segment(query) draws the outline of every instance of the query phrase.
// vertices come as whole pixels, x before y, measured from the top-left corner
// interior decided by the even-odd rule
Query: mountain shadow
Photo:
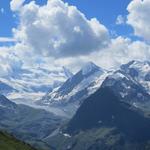
[[[98,128],[103,126],[110,127],[117,127],[118,130],[129,138],[133,139],[131,140],[144,141],[150,138],[150,120],[147,116],[146,118],[143,113],[139,110],[133,106],[122,101],[116,96],[110,88],[106,87],[105,88],[101,88],[95,93],[85,100],[75,115],[68,124],[66,132],[72,135],[77,133],[81,131],[85,131],[93,128],[98,127]]]

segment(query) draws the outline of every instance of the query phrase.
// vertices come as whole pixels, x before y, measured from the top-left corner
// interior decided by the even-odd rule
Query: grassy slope
[[[1,132],[0,133],[0,150],[36,150],[30,146],[29,145],[22,142],[16,139],[12,136],[8,134]]]

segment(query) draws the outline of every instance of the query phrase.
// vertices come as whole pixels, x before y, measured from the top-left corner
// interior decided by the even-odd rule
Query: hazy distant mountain
[[[57,67],[49,69],[49,68],[46,69],[42,68],[38,67],[40,68],[33,68],[29,70],[25,68],[25,69],[15,71],[8,76],[2,77],[0,79],[2,81],[0,84],[0,92],[11,99],[18,100],[26,101],[27,100],[34,101],[38,99],[43,96],[46,92],[51,91],[53,90],[51,89],[58,87],[69,78],[73,75],[67,68],[63,67]]]
[[[17,91],[14,89],[14,88],[7,84],[1,81],[0,82],[0,93],[4,95],[8,95],[9,93]]]
[[[1,95],[0,96],[0,107],[5,108],[14,109],[18,106],[17,105],[6,98],[5,96]]]
[[[27,142],[33,145],[40,146],[38,147],[42,146],[42,148],[41,149],[46,146],[41,140],[49,135],[60,126],[65,119],[66,118],[59,117],[51,113],[41,109],[36,109],[28,106],[22,105],[18,105],[12,102],[5,97],[1,95],[0,98],[0,130],[5,130],[12,133],[14,135],[19,139]]]

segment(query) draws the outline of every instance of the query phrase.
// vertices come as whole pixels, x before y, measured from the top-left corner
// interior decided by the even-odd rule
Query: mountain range
[[[56,67],[52,69],[50,68],[43,68],[39,67],[37,68],[33,68],[29,70],[26,68],[20,70],[16,70],[11,73],[10,74],[9,76],[5,76],[0,78],[0,93],[8,97],[9,99],[14,100],[17,102],[20,102],[27,101],[26,103],[34,101],[38,99],[42,96],[48,91],[52,91],[52,89],[57,87],[59,86],[66,80],[73,75],[67,68],[63,67]]]
[[[96,92],[85,100],[81,106],[73,117],[66,126],[61,129],[57,135],[52,138],[45,139],[47,143],[51,143],[51,145],[57,149],[66,150],[121,150],[119,149],[128,150],[148,150],[150,147],[150,115],[144,113],[139,109],[130,104],[123,101],[116,95],[110,87],[102,87]],[[58,142],[62,140],[64,142]]]
[[[42,99],[37,102],[37,104],[41,106],[42,105],[53,107],[58,107],[56,108],[62,109],[67,113],[68,113],[72,116],[82,103],[85,98],[86,98],[97,90],[108,73],[107,71],[99,67],[93,63],[91,62],[89,62],[80,70],[74,75],[64,82],[61,86],[57,88],[52,90],[52,91],[47,93]]]
[[[150,100],[149,93],[144,83],[142,86],[141,82],[149,82],[145,78],[149,72],[149,63],[145,62],[139,62],[133,61],[128,64],[122,66],[118,70],[113,72],[105,78],[98,90],[85,99],[75,114],[67,124],[61,128],[57,134],[53,137],[45,139],[46,142],[51,144],[55,149],[68,150],[121,150],[148,150],[150,147],[150,112],[147,108]],[[130,73],[126,71],[125,67],[135,69],[138,73],[135,78],[134,73]],[[145,64],[147,66],[144,72],[142,67],[145,68]],[[142,69],[135,68],[139,66]],[[62,140],[64,142],[58,142]],[[139,75],[142,74],[142,76]]]
[[[141,108],[146,106],[146,103],[149,103],[149,98],[150,100],[149,94],[150,84],[148,80],[148,77],[150,73],[150,63],[148,62],[132,61],[128,63],[123,65],[118,69],[116,70],[112,70],[108,71],[99,67],[93,63],[91,62],[87,63],[84,67],[75,74],[72,76],[67,80],[60,86],[47,93],[42,99],[35,103],[41,106],[54,107],[59,109],[63,111],[68,114],[69,113],[71,118],[75,113],[76,111],[80,106],[86,98],[95,92],[102,86],[113,87],[114,93],[120,97],[123,101],[127,101],[131,104],[137,107],[141,107]]]
[[[14,135],[16,138],[26,142],[40,149],[40,145],[41,146],[43,147],[41,149],[46,147],[47,149],[47,145],[41,140],[50,134],[60,126],[66,119],[55,115],[51,113],[41,109],[36,109],[32,107],[26,106],[28,105],[17,104],[7,99],[5,96],[1,95],[0,96],[0,130],[6,131]]]
[[[32,145],[32,146],[46,150],[54,149],[59,150],[115,150],[146,150],[150,149],[150,80],[150,63],[147,61],[143,62],[137,61],[131,61],[131,62],[121,65],[120,68],[113,70],[105,70],[91,62],[88,63],[80,69],[77,73],[73,74],[65,68],[63,68],[64,72],[67,76],[66,80],[57,85],[47,89],[44,96],[38,96],[38,100],[36,100],[33,107],[22,104],[16,104],[5,97],[5,93],[0,95],[0,130],[7,130],[18,138]],[[16,87],[6,83],[5,82],[1,82],[2,90],[18,92]],[[25,104],[25,99],[21,99]]]

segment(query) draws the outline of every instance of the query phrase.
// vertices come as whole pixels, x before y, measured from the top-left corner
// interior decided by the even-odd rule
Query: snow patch
[[[70,138],[72,137],[68,134],[66,133],[62,134],[66,137]]]

